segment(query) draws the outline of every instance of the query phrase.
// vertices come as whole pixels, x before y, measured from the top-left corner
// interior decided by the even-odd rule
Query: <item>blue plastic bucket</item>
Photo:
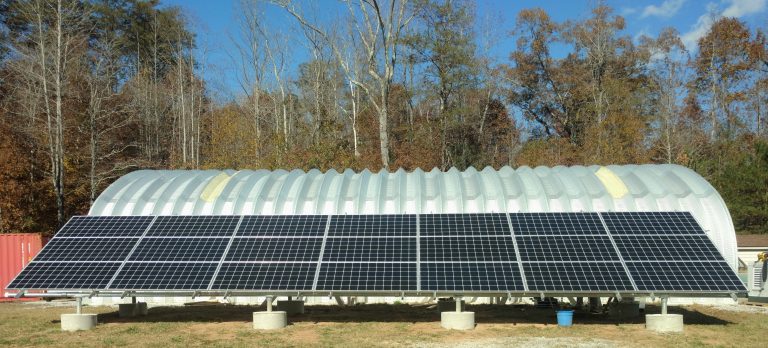
[[[558,326],[568,327],[572,326],[573,320],[573,316],[574,310],[558,310],[557,313],[557,320]]]

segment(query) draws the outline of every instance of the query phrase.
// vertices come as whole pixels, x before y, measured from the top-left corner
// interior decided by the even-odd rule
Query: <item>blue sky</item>
[[[691,49],[695,49],[695,42],[709,29],[711,13],[739,18],[754,27],[768,27],[768,0],[717,0],[709,1],[687,0],[614,0],[606,3],[626,19],[626,34],[636,38],[643,34],[653,36],[666,27],[674,27],[680,32],[684,42]],[[191,20],[198,37],[200,58],[204,56],[205,76],[218,99],[229,99],[236,95],[238,90],[230,55],[235,50],[230,38],[238,36],[237,11],[239,0],[230,1],[218,0],[165,0],[162,4],[181,7]],[[526,8],[542,7],[555,21],[576,20],[588,17],[590,8],[596,1],[546,0],[530,1],[508,0],[478,0],[477,15],[479,19],[494,18],[503,24],[494,27],[495,42],[491,52],[502,63],[507,61],[508,54],[514,48],[514,40],[508,34],[514,25],[514,19],[519,11]],[[269,26],[276,31],[289,31],[288,19],[280,9],[267,7],[266,15]],[[330,17],[340,9],[337,0],[319,0],[312,3],[308,1],[298,1],[303,8],[314,7],[326,12],[319,15]],[[300,43],[293,47],[293,56],[300,59],[306,55]]]

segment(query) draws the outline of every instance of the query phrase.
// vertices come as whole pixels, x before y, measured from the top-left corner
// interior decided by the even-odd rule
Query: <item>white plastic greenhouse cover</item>
[[[488,167],[481,171],[471,168],[463,172],[453,168],[445,173],[437,169],[427,172],[418,169],[409,173],[401,169],[394,173],[346,170],[342,174],[333,170],[323,173],[317,170],[304,171],[230,170],[142,170],[132,172],[118,179],[100,195],[91,208],[89,215],[265,215],[288,214],[377,214],[432,213],[629,211],[690,211],[706,231],[733,269],[737,268],[737,249],[734,227],[725,203],[717,192],[706,180],[690,169],[675,165],[626,165],[605,167],[593,166],[518,168],[504,167],[498,170]]]

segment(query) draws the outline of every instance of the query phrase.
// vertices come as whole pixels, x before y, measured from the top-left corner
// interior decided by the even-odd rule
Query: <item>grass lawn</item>
[[[507,347],[511,346],[542,347],[559,346],[563,347],[614,346],[654,347],[745,346],[768,330],[768,310],[742,312],[706,306],[670,307],[670,312],[684,314],[685,332],[681,334],[657,334],[645,330],[643,316],[630,320],[617,321],[600,314],[576,313],[573,328],[557,328],[554,312],[550,309],[537,309],[529,305],[469,305],[468,310],[475,312],[478,325],[474,330],[462,332],[442,329],[434,305],[404,305],[306,306],[306,314],[289,317],[290,325],[286,329],[268,332],[252,330],[252,312],[263,309],[248,306],[202,305],[179,307],[152,307],[147,317],[120,319],[116,307],[84,307],[85,313],[99,313],[99,325],[93,330],[74,333],[60,332],[59,314],[74,312],[74,306],[52,306],[39,303],[0,303],[0,346],[29,346],[84,347],[119,346],[152,347],[198,346],[213,347],[307,347],[311,346],[330,347],[410,346],[421,347]],[[659,313],[658,307],[647,306],[648,313]]]

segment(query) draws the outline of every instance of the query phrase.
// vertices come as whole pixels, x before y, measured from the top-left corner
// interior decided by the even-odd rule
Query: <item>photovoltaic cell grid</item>
[[[701,235],[705,234],[692,215],[688,212],[607,212],[600,214],[613,235],[627,234],[656,235],[695,234]]]
[[[620,262],[590,263],[559,263],[523,263],[526,280],[529,290],[534,291],[587,291],[634,290],[629,278]]]
[[[506,214],[427,214],[419,215],[420,222],[420,236],[467,236],[490,235],[510,235],[509,224],[506,218]]]
[[[522,264],[529,291],[610,291],[633,290],[626,274],[597,213],[527,213],[509,215],[522,262],[518,264],[506,214],[445,214],[420,216],[421,265],[416,263],[415,215],[333,216],[316,290],[410,291],[417,289],[416,268],[420,271],[422,291],[524,291],[520,268]],[[148,230],[153,217],[74,217],[9,287],[15,289],[104,289],[114,276],[110,289],[198,290],[207,288],[230,240],[231,246],[212,288],[250,290],[311,290],[328,216],[245,216],[234,235],[239,216],[187,216],[183,217],[158,217]],[[689,213],[602,213],[632,277],[641,291],[745,291],[744,287]],[[145,230],[146,235],[117,275],[122,260],[128,254]]]
[[[421,289],[431,291],[476,291],[480,292],[487,291],[524,291],[522,277],[517,263],[420,263]]]
[[[312,290],[313,282],[315,276],[317,265],[316,263],[233,263],[225,262],[222,266],[212,286],[213,290]]]
[[[150,237],[158,236],[167,237],[196,237],[209,236],[230,237],[233,233],[241,216],[159,216],[150,228],[146,235]]]
[[[35,258],[35,261],[112,261],[121,262],[126,259],[130,251],[139,240],[139,238],[89,238],[53,238]]]
[[[522,261],[562,261],[566,262],[579,261],[619,261],[619,256],[608,236],[588,236],[517,236],[516,239]]]
[[[597,213],[518,213],[509,215],[513,231],[517,236],[526,235],[606,235],[606,231]]]
[[[318,260],[322,243],[322,238],[290,238],[277,237],[273,238],[235,238],[226,256],[225,261],[280,262],[313,262]]]
[[[416,237],[416,215],[333,215],[331,219],[328,233],[329,237],[345,236],[350,237],[369,237],[373,236],[388,237]]]
[[[378,261],[389,262],[415,262],[417,257],[416,252],[416,238],[369,237],[363,238],[327,238],[323,255],[323,262],[374,262]]]
[[[317,290],[354,291],[410,291],[417,290],[416,263],[323,263],[317,281]]]
[[[517,260],[515,255],[514,242],[510,235],[505,236],[484,236],[462,237],[455,236],[437,237],[422,237],[420,242],[421,252],[421,261],[426,262],[435,261],[439,262],[444,261],[502,261],[513,262]]]
[[[142,235],[154,218],[153,216],[74,216],[56,234],[56,238],[69,237],[138,237]]]
[[[327,224],[328,216],[322,215],[298,215],[294,216],[282,215],[274,216],[244,216],[237,232],[237,237],[260,236],[281,236],[285,237],[302,236],[309,236],[322,237]]]

